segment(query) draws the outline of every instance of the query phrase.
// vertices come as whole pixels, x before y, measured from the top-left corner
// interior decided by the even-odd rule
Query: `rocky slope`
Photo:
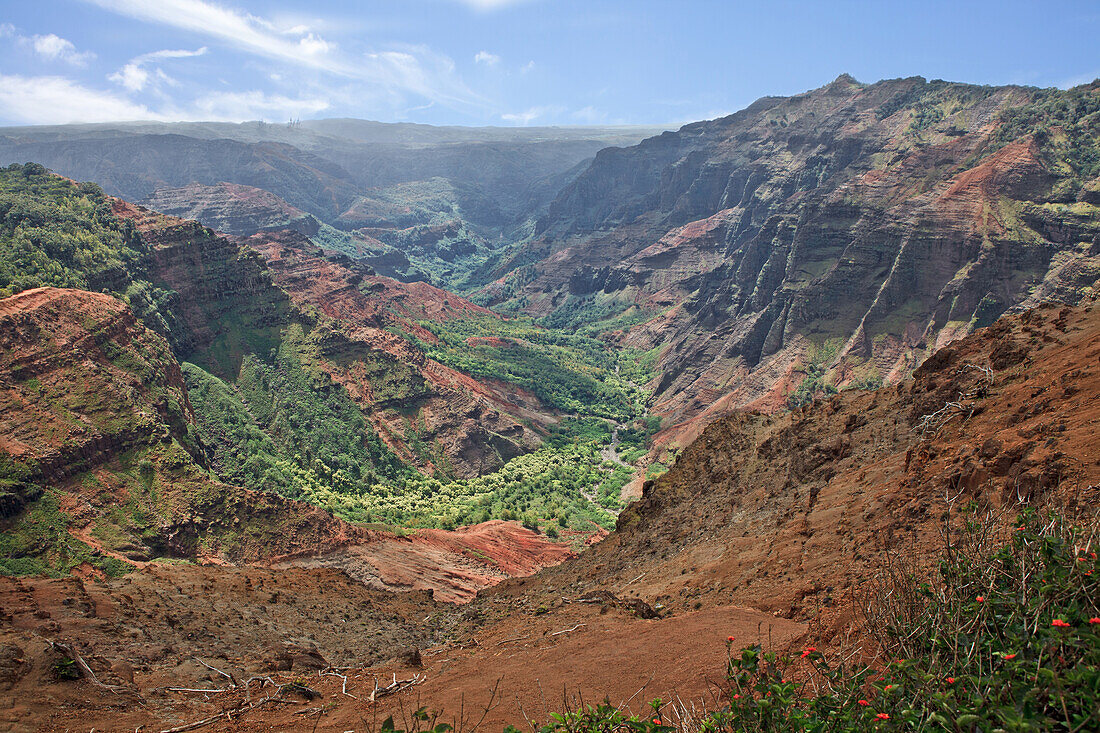
[[[441,321],[464,316],[496,317],[492,312],[424,283],[401,283],[389,278],[362,274],[351,267],[323,258],[299,238],[257,235],[246,240],[249,247],[262,254],[275,284],[286,292],[294,303],[324,315],[336,325],[320,343],[320,367],[337,383],[343,385],[389,446],[406,462],[425,465],[409,443],[407,427],[411,418],[420,442],[439,447],[460,476],[481,475],[501,466],[506,460],[536,447],[542,439],[529,425],[546,425],[554,418],[535,396],[505,382],[474,378],[429,359],[406,339],[391,332],[396,327],[430,341],[436,338],[418,324],[421,320]]]
[[[47,714],[49,730],[124,720],[128,726],[182,724],[231,709],[246,697],[237,690],[206,701],[162,688],[224,685],[216,672],[184,660],[194,654],[240,677],[259,672],[287,682],[328,663],[353,665],[344,678],[317,677],[311,684],[325,695],[324,722],[345,731],[369,718],[425,704],[451,720],[501,725],[583,705],[606,695],[616,705],[642,712],[647,699],[658,696],[684,706],[661,715],[690,716],[708,697],[727,662],[726,639],[776,648],[836,645],[849,654],[862,600],[887,551],[918,569],[939,556],[943,522],[971,506],[1008,532],[1019,509],[1054,504],[1094,517],[1100,482],[1100,438],[1092,426],[1100,410],[1100,308],[1094,300],[1078,308],[1050,306],[1007,317],[939,351],[908,380],[873,392],[849,391],[784,415],[740,414],[714,422],[621,518],[617,532],[579,557],[526,579],[506,580],[459,613],[431,606],[423,595],[384,596],[323,567],[285,569],[273,575],[256,569],[151,568],[122,580],[77,584],[76,580],[0,582],[0,595],[11,616],[0,620],[0,636],[7,651],[0,664],[10,696],[38,686],[37,702],[13,701],[11,717],[18,723]],[[54,657],[35,631],[65,639],[77,634],[96,671],[145,703],[114,710],[90,683],[45,683],[40,672]],[[231,725],[248,730],[300,728],[299,710],[321,707],[305,701],[250,710]],[[333,564],[372,580],[381,553],[345,551],[304,564]],[[418,675],[427,681],[375,706],[366,699],[375,685]],[[129,628],[152,629],[167,645],[136,635],[117,642]],[[217,598],[215,608],[195,608],[190,596],[202,592]],[[415,568],[435,539],[409,556]],[[400,654],[412,645],[423,645],[419,660]],[[169,584],[189,592],[164,593]]]
[[[872,392],[852,390],[785,414],[738,413],[712,423],[680,456],[665,476],[646,484],[642,499],[626,508],[613,535],[572,563],[540,574],[540,586],[525,585],[534,594],[581,592],[590,587],[621,588],[641,574],[629,589],[650,603],[681,610],[732,603],[811,623],[821,642],[846,629],[863,586],[875,576],[887,551],[919,566],[941,551],[943,522],[971,505],[978,513],[993,512],[1004,527],[1020,509],[1054,503],[1091,517],[1100,499],[1100,435],[1092,428],[1100,407],[1100,306],[1092,299],[1083,307],[1046,306],[1008,317],[936,352],[908,381]]]
[[[217,231],[235,235],[248,235],[265,231],[290,230],[309,236],[316,235],[320,227],[320,221],[270,192],[250,186],[221,182],[210,185],[196,183],[174,188],[159,188],[139,203],[159,212],[184,219],[197,221]]]
[[[0,465],[3,469],[4,560],[6,572],[44,570],[65,572],[85,561],[112,573],[159,556],[249,561],[309,548],[332,547],[354,540],[364,541],[369,535],[307,505],[222,484],[209,473],[207,453],[195,433],[194,419],[179,366],[164,339],[145,328],[124,303],[108,295],[41,287],[0,300],[0,342],[4,345],[0,368]]]
[[[513,271],[486,291],[510,305],[569,324],[626,314],[606,326],[630,346],[660,349],[654,409],[672,425],[701,416],[703,423],[740,406],[770,409],[830,388],[897,382],[942,345],[992,322],[1005,311],[1051,299],[1076,302],[1100,275],[1100,213],[1094,197],[1100,84],[1068,91],[979,87],[913,78],[864,85],[844,75],[826,87],[790,98],[766,98],[727,118],[693,124],[628,148],[606,150],[555,199]],[[684,426],[684,445],[700,428]]]
[[[262,354],[281,341],[284,328],[292,322],[303,323],[309,332],[319,327],[315,362],[336,382],[343,385],[385,442],[401,459],[432,469],[408,444],[406,424],[411,417],[422,442],[440,447],[460,476],[478,475],[498,467],[509,458],[536,447],[541,438],[518,419],[540,423],[551,419],[534,397],[507,385],[480,382],[428,359],[408,341],[386,330],[395,326],[429,336],[415,321],[493,314],[458,297],[422,283],[406,284],[379,276],[366,275],[345,257],[342,264],[323,258],[305,237],[291,232],[260,235],[237,243],[196,224],[161,215],[115,200],[116,215],[134,222],[149,246],[152,276],[174,292],[172,307],[182,323],[171,331],[181,358],[194,361],[219,377],[235,381],[246,353]]]

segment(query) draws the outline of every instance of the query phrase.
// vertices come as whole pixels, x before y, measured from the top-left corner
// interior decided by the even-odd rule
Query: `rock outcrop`
[[[739,407],[774,409],[799,389],[798,400],[826,388],[897,382],[944,344],[992,322],[1006,311],[1051,299],[1076,303],[1100,277],[1100,211],[1090,199],[1088,155],[1073,152],[1097,147],[1087,122],[1100,94],[1097,84],[1059,93],[1012,87],[979,87],[913,78],[863,85],[844,75],[824,88],[789,98],[766,98],[727,118],[692,124],[628,148],[606,150],[554,200],[514,271],[487,289],[536,314],[582,323],[587,314],[641,307],[652,319],[617,337],[639,348],[661,347],[653,408],[671,424],[710,419]],[[1063,117],[1043,116],[1057,96],[1072,111]],[[698,433],[698,425],[681,425],[681,445]],[[1011,119],[1029,120],[1014,128]]]

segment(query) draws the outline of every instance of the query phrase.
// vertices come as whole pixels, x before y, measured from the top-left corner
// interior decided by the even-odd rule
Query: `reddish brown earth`
[[[270,570],[154,566],[117,581],[27,581],[1,581],[4,642],[20,647],[2,652],[15,719],[45,714],[44,730],[166,728],[238,706],[240,692],[209,696],[164,691],[166,685],[221,687],[219,676],[189,660],[193,654],[236,675],[279,666],[273,656],[283,643],[314,644],[329,664],[349,664],[347,697],[338,678],[319,678],[299,649],[295,669],[270,672],[280,681],[302,678],[325,695],[322,701],[266,704],[206,730],[374,730],[382,716],[426,705],[473,724],[493,700],[482,724],[489,729],[605,697],[640,710],[640,701],[661,696],[704,705],[711,683],[721,676],[726,635],[775,647],[808,643],[839,647],[860,624],[859,603],[888,549],[920,565],[938,556],[942,518],[969,503],[1010,520],[1019,507],[1056,501],[1070,509],[1095,509],[1100,499],[1100,308],[1094,303],[1080,308],[1047,307],[1005,318],[937,353],[909,381],[875,392],[846,392],[811,408],[784,415],[738,414],[716,421],[620,518],[618,532],[576,558],[527,578],[507,580],[464,607],[432,606],[425,594],[386,594],[326,568]],[[141,706],[93,689],[87,681],[50,683],[44,642],[30,633],[76,641],[106,678],[110,666],[136,668],[136,682],[125,695],[142,695]],[[425,673],[427,681],[374,707],[363,699],[373,685]],[[423,669],[387,660],[414,643],[422,648]],[[480,539],[469,546],[485,551],[493,543]],[[145,651],[153,639],[171,648]]]
[[[478,591],[512,577],[528,576],[542,568],[559,563],[577,554],[566,545],[554,543],[515,522],[493,521],[452,531],[428,529],[418,530],[404,537],[388,537],[382,541],[350,546],[300,559],[284,561],[273,567],[337,568],[370,587],[394,591],[429,590],[437,601],[461,603],[470,601]]]
[[[138,563],[160,555],[245,562],[308,548],[319,550],[367,540],[372,534],[340,521],[318,508],[265,493],[248,491],[219,482],[205,469],[203,452],[186,441],[187,426],[194,422],[179,366],[164,339],[141,325],[127,306],[112,296],[67,289],[37,288],[0,300],[0,456],[31,467],[27,482],[52,489],[73,537],[101,554]],[[25,495],[6,493],[0,529],[8,532],[23,504],[37,498],[31,490]],[[141,523],[125,517],[142,516]]]
[[[133,221],[151,248],[155,279],[177,293],[173,308],[183,323],[171,325],[175,351],[229,382],[235,381],[244,354],[259,348],[267,350],[291,321],[324,328],[329,334],[316,364],[345,387],[386,444],[404,461],[429,471],[435,467],[432,459],[413,450],[406,433],[415,427],[421,443],[442,451],[457,476],[467,477],[493,471],[510,458],[538,447],[541,428],[557,419],[531,393],[499,381],[473,378],[433,361],[412,343],[387,329],[397,327],[430,342],[435,338],[417,322],[476,316],[496,318],[495,314],[455,295],[423,283],[407,284],[369,273],[371,268],[359,268],[348,258],[327,259],[301,234],[288,231],[264,233],[245,239],[222,238],[206,228],[115,199],[114,214]],[[260,340],[249,344],[236,323]]]
[[[531,392],[497,380],[476,379],[428,358],[407,340],[386,329],[396,327],[432,343],[435,335],[419,325],[419,321],[441,321],[461,317],[499,318],[496,314],[453,294],[424,283],[402,283],[390,278],[362,274],[307,250],[296,237],[258,235],[247,240],[247,245],[264,256],[274,281],[296,304],[313,308],[340,324],[342,341],[321,365],[336,382],[343,384],[389,446],[406,461],[431,469],[406,443],[406,420],[411,409],[423,443],[441,445],[461,476],[479,475],[500,466],[502,461],[538,446],[542,438],[528,424],[544,426],[555,419]],[[366,350],[384,354],[425,380],[422,389],[399,403],[371,391],[371,378],[355,355]]]

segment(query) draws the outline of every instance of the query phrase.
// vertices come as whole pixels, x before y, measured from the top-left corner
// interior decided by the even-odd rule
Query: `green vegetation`
[[[360,496],[379,483],[390,483],[409,471],[369,426],[342,386],[334,384],[320,369],[308,368],[311,343],[297,323],[289,327],[271,365],[252,355],[245,356],[235,388],[191,363],[183,364],[190,399],[202,432],[214,449],[216,466],[223,479],[255,489],[274,492],[286,497],[307,499],[321,495]]]
[[[604,463],[595,444],[580,444],[565,448],[545,448],[513,459],[496,472],[475,478],[445,481],[411,472],[398,481],[378,484],[364,489],[362,494],[339,493],[325,485],[308,485],[302,498],[324,507],[351,521],[449,528],[496,518],[519,520],[532,527],[556,524],[580,530],[590,529],[593,524],[603,527],[613,526],[615,518],[588,501],[581,492],[596,489],[612,471]]]
[[[50,286],[125,292],[145,248],[130,221],[120,221],[112,214],[110,203],[99,187],[90,183],[77,184],[50,174],[40,164],[14,165],[0,170],[0,298],[33,287]]]
[[[5,522],[4,532],[0,532],[0,575],[45,575],[51,577],[63,577],[77,566],[87,563],[114,577],[124,574],[132,568],[129,564],[111,557],[105,557],[69,533],[69,516],[59,506],[60,492],[50,490],[28,505],[22,514],[13,521]]]
[[[836,339],[830,339],[811,352],[809,363],[806,367],[806,375],[795,390],[787,396],[787,407],[792,410],[811,403],[816,399],[837,394],[838,390],[828,379],[827,375],[829,364],[835,357],[840,346]]]
[[[620,354],[598,339],[544,328],[525,318],[503,321],[490,318],[465,318],[444,323],[424,322],[420,324],[438,338],[438,344],[416,343],[431,357],[447,365],[477,377],[499,379],[530,390],[545,404],[565,412],[624,420],[643,414],[646,395],[636,386],[616,373]]]
[[[1001,116],[1001,125],[995,134],[995,143],[1000,147],[1033,132],[1043,151],[1053,161],[1064,161],[1067,167],[1063,172],[1080,184],[1100,175],[1100,84],[1100,80],[1064,91],[1054,88],[1037,90],[1029,104],[1006,110]]]
[[[252,355],[245,358],[237,385],[232,386],[192,364],[183,364],[191,402],[206,442],[214,448],[216,469],[225,480],[319,505],[350,521],[387,523],[392,525],[450,527],[496,518],[516,518],[535,526],[558,524],[576,529],[612,525],[613,518],[582,495],[586,490],[599,497],[602,508],[615,508],[619,505],[599,492],[616,472],[600,457],[598,446],[611,436],[606,419],[588,418],[564,421],[542,450],[513,459],[497,472],[477,478],[452,480],[444,470],[429,478],[403,465],[370,428],[341,386],[333,384],[320,370],[311,367],[310,337],[292,325],[270,366]]]

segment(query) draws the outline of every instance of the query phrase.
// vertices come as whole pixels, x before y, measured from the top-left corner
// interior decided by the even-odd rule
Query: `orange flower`
[[[976,599],[979,603],[983,603],[985,599],[983,598],[985,597],[980,595],[976,597]]]
[[[1059,628],[1070,628],[1071,624],[1061,619],[1054,619],[1052,622],[1052,626]]]
[[[954,684],[956,680],[955,679],[954,677],[946,677],[946,682],[949,684]]]
[[[884,689],[886,690],[890,690],[894,688],[896,686],[891,684],[892,685],[886,685]]]
[[[653,721],[653,724],[659,726],[662,724],[660,719],[659,718],[655,718]]]
[[[1017,654],[1006,654],[1002,657],[1006,660],[1010,660],[1016,658]]]
[[[1089,619],[1089,623],[1094,625],[1099,624],[1100,624],[1100,617],[1094,617]]]
[[[860,699],[859,701],[858,699],[858,704],[862,706],[869,706],[870,702],[864,699]]]
[[[875,717],[880,720],[886,720],[891,719],[889,715],[885,713],[878,713]]]

